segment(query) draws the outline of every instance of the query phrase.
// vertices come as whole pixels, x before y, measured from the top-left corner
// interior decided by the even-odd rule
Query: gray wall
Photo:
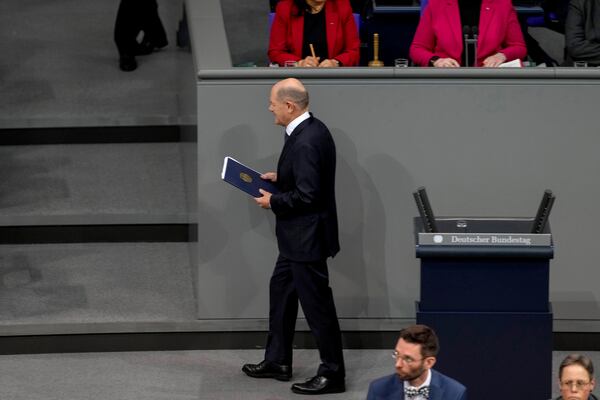
[[[435,71],[430,69],[313,71],[273,69],[233,70],[224,64],[221,70],[199,68],[198,94],[198,235],[198,317],[232,329],[264,328],[268,309],[268,280],[277,254],[272,213],[257,208],[252,199],[219,180],[223,157],[229,155],[261,171],[274,170],[282,144],[282,128],[273,125],[273,119],[267,109],[269,87],[278,79],[292,74],[302,78],[311,93],[311,110],[328,125],[336,141],[338,153],[337,191],[342,251],[330,264],[331,280],[343,329],[394,329],[414,319],[414,301],[418,299],[419,267],[415,258],[411,219],[417,214],[411,193],[418,185],[426,185],[437,216],[533,216],[544,189],[552,188],[557,196],[551,220],[556,250],[551,266],[551,294],[557,331],[600,331],[600,314],[595,230],[600,224],[600,215],[593,207],[600,192],[596,177],[600,172],[600,162],[596,154],[600,144],[594,116],[600,94],[600,70],[537,69],[512,71]]]

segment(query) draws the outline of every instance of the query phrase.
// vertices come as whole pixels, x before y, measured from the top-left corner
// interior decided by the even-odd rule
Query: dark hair
[[[563,369],[568,366],[575,365],[579,365],[585,369],[588,373],[591,380],[594,376],[594,368],[591,359],[584,355],[576,354],[569,354],[561,363],[559,369],[559,379],[562,377]]]
[[[421,345],[421,355],[424,357],[436,357],[439,351],[439,342],[436,334],[431,328],[425,325],[413,325],[400,331],[400,338],[409,343],[417,344]]]

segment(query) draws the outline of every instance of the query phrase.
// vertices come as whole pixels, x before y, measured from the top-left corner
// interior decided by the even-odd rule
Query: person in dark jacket
[[[572,66],[574,61],[584,61],[588,63],[588,66],[600,66],[600,0],[571,0],[569,4],[569,8],[565,25],[565,41],[566,49],[565,66]]]
[[[269,110],[274,114],[276,124],[286,128],[285,141],[277,166],[277,172],[266,173],[261,177],[275,183],[280,193],[270,193],[261,189],[262,197],[254,198],[260,207],[272,210],[276,218],[276,232],[279,254],[270,282],[270,296],[269,329],[264,360],[257,364],[245,364],[242,369],[247,375],[256,378],[271,378],[286,381],[292,377],[292,348],[299,301],[318,348],[321,362],[315,376],[303,383],[294,383],[291,388],[295,393],[308,394],[341,393],[345,391],[345,371],[340,330],[332,291],[330,287],[326,258],[335,256],[339,252],[338,227],[335,194],[336,149],[332,136],[326,125],[308,112],[308,92],[299,80],[290,78],[279,82],[272,87]]]
[[[400,331],[400,336],[392,355],[395,360],[396,373],[374,380],[369,386],[366,400],[467,400],[467,390],[464,385],[449,377],[433,369],[439,349],[439,341],[433,329],[425,325],[412,325]]]

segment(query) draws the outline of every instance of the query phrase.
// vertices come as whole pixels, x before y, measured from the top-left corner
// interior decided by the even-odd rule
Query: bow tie
[[[404,388],[404,391],[406,398],[410,399],[415,397],[417,396],[421,396],[426,399],[430,398],[429,397],[429,388],[430,387],[427,386],[417,389],[413,387],[408,387]]]

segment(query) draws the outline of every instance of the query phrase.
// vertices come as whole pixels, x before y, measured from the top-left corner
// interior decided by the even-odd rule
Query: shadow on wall
[[[355,145],[346,133],[335,128],[332,133],[336,142],[338,156],[337,171],[337,200],[340,229],[341,251],[332,263],[332,268],[337,277],[333,279],[334,286],[344,286],[343,290],[335,290],[338,310],[340,317],[359,317],[364,315],[382,317],[390,317],[388,274],[386,270],[386,254],[387,218],[381,195],[373,178],[377,179],[377,174],[382,174],[381,167],[388,173],[398,168],[387,160],[376,159],[371,161],[370,169],[359,164]],[[339,293],[344,293],[342,298]]]
[[[332,129],[331,132],[336,144],[337,156],[336,179],[336,197],[338,216],[340,243],[340,252],[330,263],[332,277],[331,284],[334,288],[334,295],[336,299],[336,307],[340,318],[368,315],[370,295],[373,291],[370,287],[371,279],[380,275],[384,264],[382,259],[384,255],[382,251],[378,252],[375,260],[366,258],[365,251],[370,252],[365,242],[365,226],[367,222],[366,217],[364,194],[362,188],[367,188],[367,195],[374,193],[370,179],[358,162],[356,149],[355,145],[346,133],[338,129]],[[368,232],[367,236],[371,236],[381,238],[385,231],[385,221],[379,220],[380,224],[374,232]],[[382,205],[376,198],[370,200],[375,202],[375,209]],[[380,295],[387,297],[385,287]],[[375,265],[370,269],[368,265]]]
[[[377,318],[410,317],[414,315],[414,308],[397,310],[399,304],[413,304],[418,294],[419,269],[396,264],[394,260],[404,259],[405,252],[414,252],[414,240],[412,232],[412,219],[403,216],[415,215],[411,192],[415,185],[406,168],[397,160],[387,154],[376,154],[367,158],[363,165],[359,162],[355,145],[349,136],[343,131],[334,129],[332,133],[336,142],[338,155],[337,188],[337,199],[340,228],[341,251],[331,264],[334,274],[333,284],[343,290],[335,290],[339,317],[358,317],[366,315]]]
[[[414,314],[414,302],[418,299],[420,274],[414,254],[415,248],[413,229],[413,216],[417,216],[417,210],[413,198],[412,193],[417,185],[406,167],[397,159],[386,153],[378,153],[366,158],[364,166],[367,175],[371,177],[373,189],[372,199],[365,204],[370,204],[376,199],[380,205],[376,207],[371,206],[364,220],[368,221],[365,232],[375,231],[380,224],[384,224],[386,228],[379,237],[368,237],[365,242],[370,252],[380,252],[386,255],[381,257],[382,272],[373,283],[374,290],[371,294],[370,298],[379,300],[371,306],[371,316],[413,318]],[[407,255],[413,262],[407,265],[399,260],[407,260]],[[380,310],[388,310],[387,315],[379,315]],[[369,254],[370,258],[376,259],[376,254]],[[397,308],[403,305],[408,308],[401,309]],[[378,294],[385,293],[385,297]],[[385,292],[380,288],[386,288]]]
[[[249,125],[237,125],[223,132],[220,138],[215,162],[207,172],[210,178],[200,185],[198,218],[200,267],[198,285],[198,312],[200,317],[263,317],[268,308],[261,306],[267,294],[268,275],[276,258],[276,241],[274,231],[274,220],[272,212],[260,209],[251,197],[222,181],[220,175],[224,156],[230,156],[256,170],[263,171],[272,171],[276,169],[278,153],[278,146],[273,144],[273,154],[259,159],[258,134]],[[216,292],[222,302],[215,306],[215,296],[209,295]],[[260,315],[254,315],[259,308]]]

